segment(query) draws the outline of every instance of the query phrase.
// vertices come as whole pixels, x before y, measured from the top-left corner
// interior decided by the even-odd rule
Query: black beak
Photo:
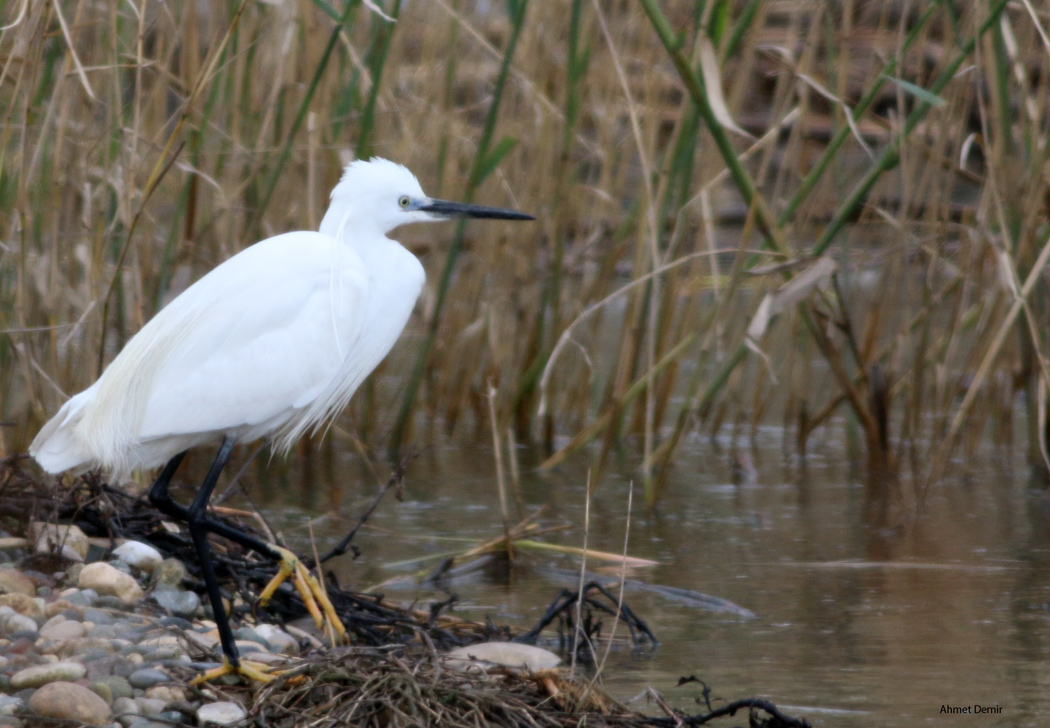
[[[419,210],[449,218],[471,218],[517,220],[534,220],[534,216],[514,210],[471,204],[458,203],[444,200],[432,199],[426,204],[419,206]]]

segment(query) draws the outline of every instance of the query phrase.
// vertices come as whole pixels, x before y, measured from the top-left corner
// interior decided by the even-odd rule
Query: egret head
[[[415,222],[431,222],[463,217],[522,220],[532,220],[532,216],[514,210],[438,200],[425,195],[417,179],[406,167],[381,158],[373,158],[367,161],[357,160],[347,165],[340,181],[331,193],[331,205],[321,224],[321,232],[336,236],[346,222],[350,222],[356,227],[370,227],[384,234],[402,225]]]

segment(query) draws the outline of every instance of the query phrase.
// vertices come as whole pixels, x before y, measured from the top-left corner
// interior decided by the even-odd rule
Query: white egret
[[[164,513],[186,521],[200,561],[226,659],[223,667],[203,674],[201,680],[232,671],[267,680],[264,670],[240,661],[211,563],[207,532],[216,533],[281,562],[280,573],[261,595],[264,604],[282,580],[292,576],[312,615],[322,625],[318,604],[341,635],[344,628],[318,584],[292,553],[246,535],[206,516],[207,502],[235,443],[269,437],[276,451],[286,452],[303,433],[316,432],[343,410],[356,389],[392,348],[411,314],[426,277],[419,260],[386,234],[403,224],[463,217],[526,220],[534,218],[518,211],[430,199],[408,168],[376,158],[347,165],[318,231],[290,232],[261,241],[218,265],[160,311],[127,344],[92,386],[68,400],[32,441],[29,452],[48,473],[102,468],[118,479],[135,470],[166,465],[148,493],[152,503]],[[176,503],[168,493],[169,482],[188,449],[221,442],[216,458],[189,508]]]

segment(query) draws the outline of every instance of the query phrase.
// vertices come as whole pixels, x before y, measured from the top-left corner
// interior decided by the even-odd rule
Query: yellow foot
[[[274,547],[281,555],[279,572],[260,594],[258,605],[265,606],[280,584],[291,577],[296,588],[319,629],[323,628],[326,619],[334,631],[336,641],[343,641],[346,637],[346,631],[333,606],[318,581],[305,567],[294,553],[279,547]]]
[[[261,663],[241,659],[239,667],[234,667],[224,655],[222,666],[208,670],[194,678],[190,684],[197,685],[228,675],[240,675],[249,679],[265,683],[274,680],[279,673],[273,671],[271,666]]]

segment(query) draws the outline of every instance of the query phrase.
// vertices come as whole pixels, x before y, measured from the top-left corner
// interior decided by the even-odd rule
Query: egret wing
[[[362,332],[369,281],[359,257],[320,233],[293,233],[266,240],[223,263],[169,305],[172,310],[164,332],[177,341],[157,367],[135,439],[144,440],[181,434],[241,430],[242,436],[257,436],[282,426],[329,384]]]

